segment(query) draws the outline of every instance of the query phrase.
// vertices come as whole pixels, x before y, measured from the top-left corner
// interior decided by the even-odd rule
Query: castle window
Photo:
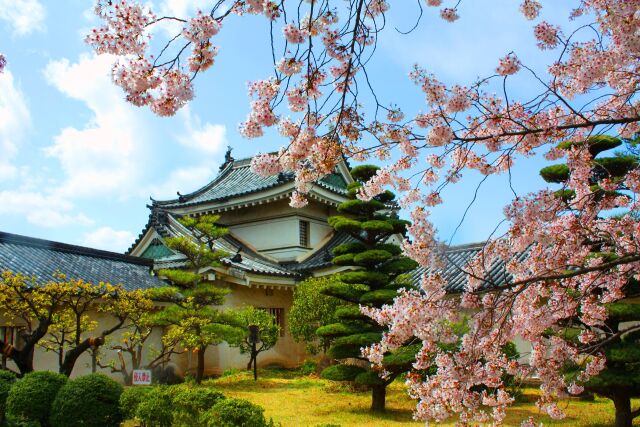
[[[300,246],[305,247],[309,247],[309,235],[310,225],[309,221],[300,221],[299,226],[299,236]]]

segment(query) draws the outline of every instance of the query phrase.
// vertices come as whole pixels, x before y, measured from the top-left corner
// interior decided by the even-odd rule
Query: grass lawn
[[[290,371],[265,370],[260,373],[260,377],[256,383],[249,372],[243,372],[213,380],[208,380],[204,383],[216,388],[228,396],[246,399],[265,408],[265,415],[281,423],[284,427],[299,426],[304,427],[330,423],[342,426],[421,426],[425,424],[411,420],[414,403],[405,393],[403,384],[397,381],[389,387],[387,395],[387,413],[383,415],[373,415],[369,413],[370,393],[353,392],[339,384],[312,377],[304,377]],[[529,416],[535,416],[546,425],[571,426],[610,426],[613,422],[613,406],[610,400],[598,398],[593,402],[572,400],[562,403],[568,417],[563,420],[554,421],[540,415],[534,403],[536,396],[536,389],[525,389],[523,398],[524,402],[516,404],[509,410],[506,426],[519,426],[521,420]],[[640,405],[640,399],[633,403],[634,407]],[[455,422],[441,424],[452,427]]]

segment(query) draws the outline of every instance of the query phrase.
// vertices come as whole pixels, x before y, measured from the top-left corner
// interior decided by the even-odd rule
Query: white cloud
[[[45,31],[45,25],[44,23],[46,14],[43,5],[37,0],[0,0],[0,20],[6,21],[13,28],[13,35],[18,36],[27,35],[34,31]]]
[[[193,115],[187,105],[179,113],[185,124],[185,133],[177,138],[179,143],[188,147],[213,155],[221,152],[226,142],[226,127],[223,125],[206,123],[202,124],[199,116]]]
[[[16,85],[11,73],[7,69],[4,73],[0,74],[0,154],[0,182],[16,177],[17,169],[13,163],[13,161],[18,152],[19,147],[24,141],[31,128],[31,116],[22,92]]]
[[[61,195],[77,197],[116,192],[126,198],[128,190],[132,190],[131,183],[139,180],[142,169],[140,164],[144,156],[146,137],[145,125],[140,116],[141,112],[124,100],[120,89],[111,82],[109,74],[114,58],[108,55],[94,56],[83,55],[77,63],[72,64],[66,59],[50,62],[46,67],[44,73],[48,82],[69,97],[84,102],[94,115],[82,128],[68,127],[63,129],[54,139],[53,145],[45,149],[46,154],[58,159],[66,175],[66,180],[58,190]]]
[[[173,170],[165,181],[158,185],[152,185],[149,189],[150,195],[155,199],[160,199],[174,198],[179,190],[183,194],[187,194],[194,191],[203,186],[211,180],[217,168],[214,166],[203,166],[199,167],[190,167]]]
[[[198,10],[208,11],[206,9],[211,7],[212,3],[210,0],[166,0],[161,3],[159,8],[160,14],[159,16],[172,16],[185,19]]]
[[[105,226],[84,234],[83,244],[95,248],[120,252],[124,252],[131,244],[135,240],[135,235],[129,231],[123,230],[116,230]]]
[[[15,215],[23,215],[29,223],[48,228],[69,225],[74,225],[87,226],[93,224],[92,220],[82,213],[76,213],[73,203],[67,200],[54,195],[45,195],[39,192],[17,191],[0,191],[0,214]]]

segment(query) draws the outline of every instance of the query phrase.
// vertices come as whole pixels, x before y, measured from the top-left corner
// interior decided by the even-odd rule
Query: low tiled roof
[[[180,196],[176,199],[164,201],[154,201],[155,205],[166,208],[190,206],[205,203],[216,202],[268,189],[293,181],[293,174],[284,174],[262,177],[252,172],[250,168],[251,158],[236,160],[230,159],[222,168],[218,176],[208,184],[192,193]],[[316,184],[331,191],[342,195],[346,194],[346,183],[340,175],[332,174],[319,180]]]
[[[30,276],[37,276],[39,282],[43,283],[53,278],[54,273],[59,272],[64,274],[71,279],[79,279],[96,284],[102,281],[117,285],[122,285],[126,290],[143,289],[164,286],[164,282],[152,274],[153,261],[147,259],[106,251],[23,236],[4,232],[0,232],[0,270],[8,270]]]
[[[467,266],[475,257],[479,255],[484,247],[485,242],[446,247],[443,254],[445,262],[445,266],[438,271],[448,283],[447,287],[447,291],[451,293],[458,293],[463,291],[468,281]],[[502,260],[496,260],[487,268],[486,277],[483,288],[486,289],[490,287],[500,287],[506,285],[511,281],[512,277],[505,269],[506,263]],[[431,268],[420,267],[410,272],[413,283],[418,286],[423,275],[432,271]],[[518,260],[521,261],[526,257],[526,251],[518,256]]]

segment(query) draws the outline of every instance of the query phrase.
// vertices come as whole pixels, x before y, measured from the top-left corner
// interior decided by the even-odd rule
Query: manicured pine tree
[[[237,310],[238,321],[244,332],[244,335],[238,343],[233,344],[238,346],[242,354],[249,354],[250,358],[247,366],[247,370],[254,369],[254,376],[257,381],[257,358],[260,353],[267,351],[275,346],[280,335],[280,327],[276,323],[275,317],[270,313],[263,309],[248,306],[241,309]],[[252,327],[256,327],[258,341],[254,345],[250,331]]]
[[[419,346],[415,345],[407,346],[385,357],[384,369],[389,373],[384,379],[371,369],[369,363],[361,354],[361,348],[378,342],[385,330],[360,312],[359,306],[379,307],[392,302],[399,288],[410,286],[404,274],[417,267],[417,263],[401,254],[401,247],[388,241],[392,236],[406,233],[407,221],[396,219],[395,195],[388,190],[368,201],[358,200],[356,196],[358,189],[379,170],[374,166],[366,165],[354,168],[351,172],[355,182],[348,186],[349,200],[338,206],[339,215],[330,217],[328,222],[338,232],[347,233],[353,237],[353,242],[340,245],[333,250],[335,265],[352,267],[353,271],[338,274],[338,282],[327,285],[320,291],[325,295],[337,298],[347,303],[335,311],[338,322],[320,327],[316,334],[333,340],[326,355],[340,362],[325,369],[322,373],[322,378],[339,381],[350,381],[370,387],[372,391],[372,411],[385,411],[386,387],[401,373],[409,370]]]
[[[566,338],[570,338],[580,347],[577,337],[584,329],[590,329],[600,337],[599,341],[605,341],[607,336],[612,338],[603,343],[600,348],[607,358],[606,367],[598,376],[593,377],[584,384],[585,390],[612,399],[615,406],[616,427],[630,427],[634,417],[640,415],[640,409],[631,411],[631,398],[640,396],[640,329],[624,335],[618,335],[618,331],[629,328],[628,322],[640,322],[640,305],[631,299],[640,296],[640,286],[634,281],[628,283],[625,290],[626,299],[607,305],[608,317],[604,327],[589,327],[576,319],[567,327],[554,332]],[[593,161],[591,188],[594,197],[614,197],[623,196],[625,188],[622,181],[627,172],[639,166],[637,156],[617,153],[609,157],[597,157],[602,153],[622,145],[620,140],[609,136],[594,136],[581,143],[565,142],[558,146],[563,149],[588,149]],[[546,182],[563,184],[570,179],[570,170],[564,163],[542,168],[540,174]],[[605,262],[615,260],[614,255],[606,252],[606,241],[585,242],[593,247],[593,258],[600,258]],[[610,178],[616,185],[616,190],[606,191],[599,187],[598,181],[604,178]],[[555,193],[566,200],[575,198],[573,190],[562,189]],[[568,377],[576,376],[570,369]]]
[[[157,316],[158,323],[168,327],[164,339],[171,343],[177,339],[184,348],[193,349],[197,354],[197,363],[195,379],[199,385],[203,377],[205,366],[205,352],[210,345],[216,345],[222,342],[236,342],[243,336],[244,332],[235,313],[222,311],[212,307],[222,305],[229,290],[218,286],[209,278],[209,272],[201,272],[206,268],[220,265],[220,260],[228,254],[215,248],[214,241],[226,234],[227,230],[216,225],[219,215],[204,215],[196,218],[190,217],[182,217],[179,222],[192,233],[195,239],[185,236],[166,238],[165,242],[168,247],[184,255],[188,259],[184,269],[161,269],[158,274],[167,278],[175,287],[169,292],[164,289],[159,290],[165,297],[172,297],[175,303],[163,309]]]

